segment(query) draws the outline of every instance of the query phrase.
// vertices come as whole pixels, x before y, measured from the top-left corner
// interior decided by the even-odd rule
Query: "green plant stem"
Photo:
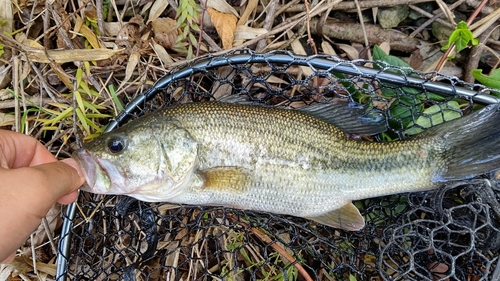
[[[451,53],[455,48],[455,43],[452,43],[441,58],[437,65],[435,69],[438,73],[442,69],[447,59]],[[471,24],[488,1],[489,0],[483,0],[480,4],[474,11],[467,21],[467,26],[470,26]]]

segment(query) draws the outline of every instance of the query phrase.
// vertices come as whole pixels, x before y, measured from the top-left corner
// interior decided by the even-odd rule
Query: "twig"
[[[199,30],[200,28],[198,39],[198,45],[197,45],[195,57],[199,57],[200,48],[202,40],[202,38],[206,38],[202,35],[204,35],[203,24],[203,20],[207,6],[207,0],[204,1],[199,1],[204,4],[203,5],[202,10],[201,17],[202,18],[198,19],[200,23]]]
[[[310,15],[309,4],[308,0],[304,0],[306,9],[306,26],[308,38],[307,43],[310,45],[314,52],[314,54],[318,54],[316,46],[314,41],[311,35],[310,24],[310,19],[311,21]]]
[[[404,33],[389,29],[382,29],[380,26],[371,24],[365,24],[366,32],[370,44],[379,44],[383,42],[390,42],[391,49],[408,53],[410,53],[416,50],[418,45],[422,44],[422,40],[415,38],[410,38]],[[353,42],[364,43],[364,36],[359,23],[338,22],[333,20],[327,20],[322,29],[324,36]],[[319,20],[317,19],[311,19],[311,26],[313,33]]]
[[[14,56],[13,61],[13,79],[12,79],[14,83],[14,93],[16,94],[20,92],[19,87],[21,83],[19,78],[20,76],[20,71],[19,66],[20,64],[18,56]],[[13,102],[13,106],[15,107],[15,130],[16,132],[20,132],[20,126],[19,99],[15,98]]]
[[[443,15],[443,11],[439,10],[435,10],[433,14],[428,13],[425,11],[414,5],[409,5],[410,8],[416,11],[429,18],[426,22],[421,25],[414,31],[410,34],[410,37],[414,37],[424,29],[424,28],[436,21],[440,22],[442,24],[451,28],[453,27],[450,23],[439,18]],[[460,0],[447,7],[451,10],[453,10],[467,0]]]
[[[105,36],[104,22],[103,15],[103,9],[102,11],[103,4],[103,0],[96,0],[96,5],[97,19],[97,23],[100,34],[100,36]]]
[[[303,267],[300,263],[297,263],[297,260],[287,252],[274,241],[273,241],[266,235],[259,230],[255,228],[250,228],[247,224],[246,226],[252,234],[256,235],[258,238],[267,243],[282,256],[291,263],[293,264],[304,279],[308,281],[314,281],[311,277]]]
[[[361,9],[367,9],[377,7],[391,7],[397,5],[405,5],[422,3],[427,2],[434,2],[434,0],[366,0],[359,3]],[[345,11],[351,10],[355,10],[356,6],[354,2],[350,1],[344,1],[337,4],[331,9],[336,11],[340,10]],[[303,12],[305,9],[304,5],[293,5],[283,12],[292,13]],[[257,12],[262,12],[263,9],[260,5],[257,9]],[[280,6],[280,11],[282,6]]]
[[[481,43],[477,45],[472,47],[466,64],[464,68],[465,71],[464,76],[464,81],[471,83],[473,83],[475,79],[473,75],[472,74],[472,70],[478,68],[479,62],[485,46],[483,43]],[[491,33],[496,27],[492,25],[478,37],[479,42],[485,42],[487,38],[491,35]]]
[[[360,24],[363,32],[363,36],[365,41],[365,47],[369,47],[369,43],[367,35],[366,30],[364,23],[363,17],[360,6],[359,7],[359,2],[358,0],[354,0],[354,1],[356,5],[358,15]]]
[[[278,0],[271,0],[267,7],[267,10],[265,22],[263,28],[270,31],[272,30],[273,23],[275,19],[275,14],[277,10],[278,4]],[[262,51],[267,44],[266,40],[261,38],[260,42],[259,40],[255,49],[258,52]]]
[[[234,223],[238,223],[251,233],[258,237],[262,241],[266,243],[270,246],[276,251],[284,258],[294,266],[306,281],[314,281],[311,277],[303,267],[300,263],[284,249],[280,246],[267,235],[258,229],[250,226],[237,217],[232,215],[233,214],[228,214],[228,216]]]

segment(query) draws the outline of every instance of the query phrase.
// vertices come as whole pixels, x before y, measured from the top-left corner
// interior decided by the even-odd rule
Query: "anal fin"
[[[200,172],[200,174],[204,180],[203,189],[218,190],[216,191],[235,193],[245,192],[245,190],[248,185],[249,177],[249,173],[247,170],[237,167],[217,167],[209,169]]]
[[[307,218],[319,223],[336,228],[343,229],[349,231],[357,231],[361,229],[365,226],[365,222],[358,209],[354,205],[354,204],[350,202],[339,209],[334,210],[322,215],[315,217],[309,217]]]

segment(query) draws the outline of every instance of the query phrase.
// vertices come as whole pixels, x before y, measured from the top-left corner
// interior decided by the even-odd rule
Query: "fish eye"
[[[113,154],[117,154],[121,152],[125,147],[125,142],[122,138],[116,137],[114,137],[107,140],[107,149],[109,153]]]

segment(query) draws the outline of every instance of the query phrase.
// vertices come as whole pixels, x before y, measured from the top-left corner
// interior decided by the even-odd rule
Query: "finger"
[[[29,166],[33,166],[45,163],[56,161],[55,157],[39,142],[35,139],[29,136],[11,131],[0,130],[0,166],[4,168],[15,168]]]
[[[74,159],[68,158],[63,161],[53,162],[31,167],[25,169],[31,169],[37,176],[41,184],[38,190],[43,190],[53,197],[48,200],[53,203],[63,196],[71,193],[77,190],[85,181],[81,171],[75,161]]]
[[[61,204],[65,205],[69,204],[73,202],[77,199],[79,194],[78,191],[75,191],[71,193],[63,196],[58,199],[57,202]]]
[[[14,251],[12,254],[2,261],[0,261],[0,264],[6,264],[12,262],[14,259],[16,254]]]

